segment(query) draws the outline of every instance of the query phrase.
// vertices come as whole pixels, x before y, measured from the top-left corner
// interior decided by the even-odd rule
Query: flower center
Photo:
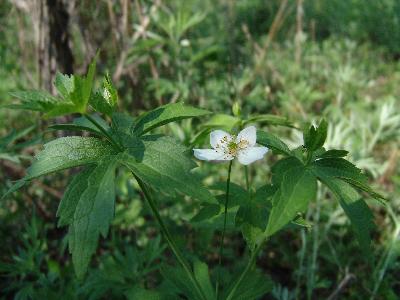
[[[226,147],[225,153],[235,157],[237,155],[238,151],[242,150],[248,147],[249,143],[247,140],[242,140],[238,143],[234,142],[235,138],[234,138],[230,141],[229,141]]]

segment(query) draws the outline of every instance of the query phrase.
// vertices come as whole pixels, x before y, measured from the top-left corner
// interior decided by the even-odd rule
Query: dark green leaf
[[[21,103],[8,105],[6,107],[18,109],[26,109],[36,111],[44,112],[46,117],[53,117],[78,112],[83,114],[86,110],[87,104],[91,93],[93,82],[96,62],[94,61],[90,64],[87,76],[83,77],[73,75],[69,76],[67,75],[57,74],[56,79],[54,83],[61,97],[56,98],[44,91],[23,91],[10,93],[11,95],[19,99]]]
[[[247,202],[249,199],[249,193],[239,185],[234,183],[235,182],[230,182],[229,200],[228,204],[228,208],[234,207]],[[225,205],[225,201],[226,197],[225,193],[226,189],[226,183],[224,182],[220,182],[215,184],[210,187],[211,190],[215,190],[223,192],[223,194],[218,195],[217,198],[218,202],[223,206]]]
[[[142,140],[138,140],[130,146],[121,159],[121,163],[125,165],[143,181],[154,189],[174,196],[176,191],[205,202],[216,203],[215,199],[211,193],[201,185],[199,181],[191,171],[196,165],[188,155],[186,148],[174,139],[168,137],[156,136],[144,136]]]
[[[156,291],[152,290],[147,290],[141,287],[137,286],[132,288],[131,288],[124,293],[124,294],[128,300],[137,300],[141,299],[146,300],[163,300],[170,299],[163,296],[163,295]]]
[[[243,280],[237,289],[232,300],[250,300],[259,299],[267,293],[272,291],[274,285],[272,279],[264,275],[258,270],[252,270]],[[222,299],[225,299],[228,294],[227,292]],[[228,293],[232,287],[231,287],[227,289]],[[232,283],[236,282],[236,280],[233,280]]]
[[[43,91],[31,90],[33,91],[19,91],[11,92],[10,95],[20,100],[20,104],[15,104],[5,105],[5,107],[16,109],[20,109],[44,112],[50,111],[56,105],[60,102],[59,100],[47,92]]]
[[[107,74],[103,81],[103,86],[102,90],[98,91],[91,97],[89,102],[93,109],[99,112],[107,115],[111,117],[113,113],[118,100],[117,92],[113,85],[112,86],[111,80]]]
[[[333,150],[329,150],[317,156],[319,158],[337,158],[344,157],[348,155],[348,151],[343,150],[339,150],[331,149]]]
[[[96,166],[90,166],[73,177],[67,188],[59,205],[57,212],[57,217],[59,217],[58,226],[63,226],[68,225],[73,223],[75,211],[78,203],[81,196],[88,187],[88,179],[93,172]]]
[[[254,123],[258,123],[263,124],[265,123],[269,125],[276,125],[290,127],[294,127],[293,123],[291,122],[285,117],[280,116],[276,115],[264,114],[265,115],[260,115],[253,117],[250,118],[243,123],[245,124]]]
[[[144,114],[138,118],[134,127],[133,132],[136,134],[141,135],[157,127],[164,125],[168,123],[173,122],[184,119],[202,116],[206,115],[211,113],[211,112],[193,107],[184,105],[181,101],[180,103],[175,103],[164,105]]]
[[[137,300],[141,299],[150,300],[161,300],[172,299],[164,297],[161,293],[153,290],[148,290],[138,286],[131,288],[127,291],[124,294],[128,300]]]
[[[367,177],[354,165],[348,161],[342,158],[325,158],[313,162],[312,167],[313,172],[319,177],[332,177],[339,178],[346,181],[355,187],[364,191],[376,199],[380,199],[384,200],[384,197],[378,193],[374,191],[369,187]]]
[[[258,143],[271,149],[276,153],[278,154],[282,154],[290,156],[292,155],[291,151],[285,143],[275,136],[269,133],[259,130],[257,130],[257,143]]]
[[[61,73],[57,72],[55,79],[54,84],[58,92],[64,99],[68,99],[70,94],[73,92],[74,88],[74,80],[73,76],[66,75]]]
[[[373,215],[369,208],[354,189],[347,183],[339,179],[328,177],[320,177],[321,181],[330,189],[337,198],[344,211],[350,220],[362,250],[367,255],[371,258],[371,251],[370,247],[371,241],[371,232],[375,227],[373,219]]]
[[[204,300],[196,291],[196,289],[193,285],[187,274],[182,268],[178,267],[174,268],[170,266],[164,265],[161,269],[161,273],[163,277],[182,293],[189,299],[198,300]]]
[[[315,199],[317,187],[317,182],[316,178],[311,171],[302,167],[296,167],[285,173],[284,175],[279,189],[274,196],[272,201],[273,205],[270,215],[265,235],[270,236],[282,228],[296,217],[297,213],[305,211],[310,200]]]
[[[211,282],[209,274],[209,270],[207,264],[196,259],[194,262],[193,267],[194,276],[202,289],[205,295],[207,300],[214,300],[216,299],[215,290],[212,285]]]
[[[326,121],[322,120],[317,128],[316,129],[313,125],[307,130],[303,133],[304,145],[309,151],[314,151],[323,146],[327,136],[327,129],[328,125]]]
[[[80,177],[78,182],[74,181],[74,186],[69,192],[68,199],[70,202],[70,208],[61,210],[64,215],[63,222],[71,222],[71,209],[76,205],[72,223],[70,223],[68,236],[70,253],[72,254],[72,259],[77,277],[82,278],[85,274],[91,257],[96,249],[100,233],[104,238],[107,234],[109,226],[114,216],[115,189],[114,185],[115,175],[115,168],[117,161],[116,156],[105,156],[98,164],[95,168],[87,172],[87,186],[84,190],[84,176]],[[77,193],[83,190],[82,194]],[[79,197],[79,201],[78,199],[71,197]]]
[[[54,124],[56,125],[51,125],[47,128],[54,130],[69,131],[76,131],[80,132],[83,131],[87,131],[92,133],[98,136],[103,136],[103,135],[97,128],[95,129],[92,127],[83,126],[74,124]]]
[[[1,200],[4,199],[21,188],[25,185],[27,181],[23,179],[21,179],[14,183],[8,191],[0,198]]]
[[[295,157],[289,157],[282,159],[277,162],[273,165],[271,170],[272,174],[272,181],[273,185],[278,186],[280,185],[286,172],[287,172],[295,168],[304,167],[303,163]]]
[[[310,223],[299,214],[290,222],[293,224],[300,227],[311,228],[312,226],[312,224]]]
[[[220,213],[221,209],[220,205],[214,204],[210,204],[206,205],[202,208],[200,210],[191,220],[191,222],[199,222],[210,219],[211,218],[216,216]]]
[[[114,152],[112,146],[108,143],[93,137],[84,137],[72,136],[70,137],[65,137],[54,140],[44,145],[44,149],[37,155],[35,160],[32,165],[28,168],[25,180],[30,180],[43,175],[69,168],[92,163],[96,163],[100,157]]]

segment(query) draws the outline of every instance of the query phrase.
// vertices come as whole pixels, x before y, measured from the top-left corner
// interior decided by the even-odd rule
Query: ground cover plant
[[[1,69],[0,98],[0,237],[0,297],[20,299],[66,298],[73,299],[397,299],[399,292],[398,146],[400,127],[398,108],[400,66],[397,59],[396,26],[395,1],[385,1],[369,6],[354,0],[345,5],[339,1],[222,1],[207,1],[130,1],[70,4],[51,7],[41,2],[10,1],[0,4],[1,47],[0,55],[5,63]],[[26,14],[40,7],[44,13],[61,13],[58,18],[40,19],[40,14]],[[68,43],[57,40],[56,27]],[[38,47],[25,47],[32,42]]]

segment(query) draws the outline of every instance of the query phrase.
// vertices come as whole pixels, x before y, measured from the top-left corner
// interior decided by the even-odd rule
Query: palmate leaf
[[[142,135],[151,130],[157,127],[164,125],[168,123],[173,122],[184,119],[202,116],[212,113],[206,110],[200,109],[190,106],[184,105],[183,102],[179,102],[165,105],[157,108],[140,116],[136,121],[132,130],[133,133],[137,135]]]
[[[282,228],[296,217],[298,212],[303,212],[307,207],[309,201],[315,198],[317,189],[317,182],[316,178],[312,172],[303,166],[296,167],[289,170],[284,174],[278,190],[275,194],[272,200],[272,209],[270,214],[266,231],[266,235],[270,236]]]
[[[339,179],[330,177],[321,176],[319,177],[324,184],[329,188],[339,201],[341,206],[350,220],[361,249],[368,257],[371,257],[371,232],[375,227],[373,219],[373,215],[367,204],[362,200],[356,190],[355,190],[347,183]]]
[[[174,195],[179,192],[199,200],[206,202],[215,203],[216,201],[212,194],[201,185],[199,181],[191,171],[196,165],[187,153],[187,149],[173,138],[157,135],[145,136],[126,150],[121,157],[121,163],[126,166],[144,182],[149,185],[154,189],[170,195]]]
[[[82,278],[85,274],[91,257],[95,252],[100,234],[105,238],[114,215],[115,195],[114,179],[115,181],[115,168],[118,161],[117,156],[105,156],[95,167],[85,170],[83,174],[80,174],[71,182],[72,186],[68,188],[67,192],[62,200],[58,213],[60,220],[60,224],[69,224],[69,229],[68,234],[69,248],[77,277]]]

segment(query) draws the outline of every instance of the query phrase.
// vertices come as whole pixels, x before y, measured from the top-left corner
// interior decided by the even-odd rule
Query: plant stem
[[[249,177],[249,173],[248,166],[244,166],[245,170],[245,174],[246,186],[247,191],[249,192],[250,188]]]
[[[226,299],[227,300],[232,300],[239,286],[242,282],[245,277],[246,277],[248,273],[254,265],[258,256],[259,252],[264,244],[266,240],[263,240],[256,248],[253,252],[248,263],[239,278],[236,282],[231,290],[228,295]]]
[[[133,173],[132,173],[139,185],[142,190],[149,205],[160,227],[162,233],[167,242],[168,245],[171,249],[178,261],[183,268],[196,290],[200,298],[205,300],[207,299],[201,287],[195,277],[189,265],[186,261],[176,245],[168,229],[164,223],[157,209],[156,204],[150,193],[150,192],[144,182]]]
[[[92,117],[88,114],[84,114],[85,118],[86,118],[100,130],[111,144],[118,149],[118,150],[123,151],[122,147],[116,143],[109,133]]]
[[[229,198],[230,182],[231,175],[232,163],[234,161],[230,161],[228,169],[228,174],[226,188],[226,194],[224,208],[224,220],[223,229],[220,242],[219,255],[218,264],[218,268],[216,284],[216,299],[218,299],[219,289],[220,270],[221,266],[223,253],[224,245],[224,241],[226,228],[227,218],[227,214]]]

